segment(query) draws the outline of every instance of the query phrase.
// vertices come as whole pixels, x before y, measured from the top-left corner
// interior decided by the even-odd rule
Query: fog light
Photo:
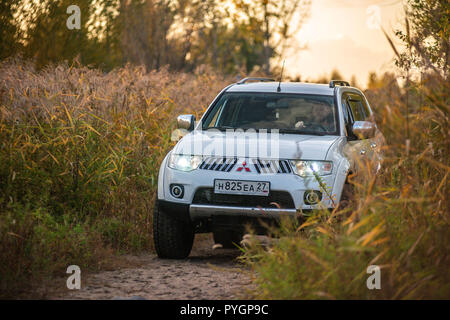
[[[308,205],[313,205],[317,204],[321,201],[322,197],[322,193],[320,191],[310,190],[311,191],[306,191],[304,194],[304,203]]]
[[[170,187],[170,192],[173,197],[178,198],[183,198],[184,194],[184,189],[183,185],[173,184],[171,184]]]

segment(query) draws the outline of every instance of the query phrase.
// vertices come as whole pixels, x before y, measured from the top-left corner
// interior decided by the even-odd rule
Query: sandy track
[[[124,256],[131,263],[140,267],[128,267],[116,270],[100,272],[82,276],[82,288],[78,290],[65,290],[49,297],[51,299],[159,299],[230,299],[242,297],[243,292],[250,284],[248,272],[244,272],[241,265],[237,263],[236,259],[239,255],[239,250],[221,249],[212,251],[213,239],[204,236],[196,237],[193,249],[189,258],[184,260],[162,260],[152,254],[137,256]]]

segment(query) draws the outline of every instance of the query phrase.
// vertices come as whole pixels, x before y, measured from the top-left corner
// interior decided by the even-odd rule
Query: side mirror
[[[180,129],[185,129],[189,131],[191,131],[194,129],[195,121],[196,119],[194,115],[189,114],[187,115],[179,115],[177,118],[177,127]]]
[[[355,121],[352,127],[352,133],[359,139],[368,139],[374,137],[375,135],[376,126],[373,122],[365,121]]]

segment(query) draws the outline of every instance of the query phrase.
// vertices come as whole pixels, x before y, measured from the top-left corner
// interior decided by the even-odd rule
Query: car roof
[[[314,84],[310,83],[290,82],[282,82],[280,87],[281,87],[280,93],[289,93],[306,94],[327,95],[331,96],[334,95],[334,88],[330,88],[329,84]],[[235,84],[229,87],[226,91],[229,92],[258,92],[271,93],[269,92],[277,93],[279,82],[253,82],[255,83]]]

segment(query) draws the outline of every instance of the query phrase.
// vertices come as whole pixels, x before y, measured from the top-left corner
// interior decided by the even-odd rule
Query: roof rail
[[[330,89],[331,88],[333,88],[337,85],[342,86],[350,86],[349,82],[341,80],[331,80],[329,84]]]
[[[249,81],[253,81],[268,82],[274,82],[275,80],[271,78],[255,77],[247,77],[243,79],[242,79],[235,84],[244,84]]]

